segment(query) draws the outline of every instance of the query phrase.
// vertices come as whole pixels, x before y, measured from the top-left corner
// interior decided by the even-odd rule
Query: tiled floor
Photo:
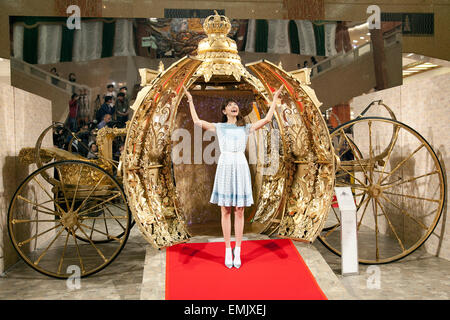
[[[359,274],[350,276],[341,276],[341,264],[340,257],[332,253],[327,249],[317,240],[313,245],[338,277],[341,283],[347,290],[353,299],[375,299],[390,300],[399,299],[404,300],[428,299],[437,300],[450,298],[450,261],[431,255],[420,248],[408,256],[398,261],[386,264],[376,265],[359,265]]]
[[[106,268],[98,273],[80,280],[80,287],[76,288],[76,282],[49,278],[29,268],[24,262],[20,261],[6,272],[0,279],[0,299],[164,299],[165,273],[165,250],[157,250],[147,244],[135,226],[124,249],[116,260]],[[360,275],[341,277],[340,272],[340,258],[333,254],[318,241],[313,244],[294,242],[300,253],[321,287],[329,299],[450,299],[450,262],[430,255],[419,250],[406,258],[397,262],[373,267],[360,265]],[[248,240],[268,239],[267,236],[256,234],[244,234]],[[212,237],[204,235],[193,237],[192,242],[206,242]],[[379,282],[375,281],[379,274]]]
[[[140,299],[142,280],[147,243],[140,233],[136,226],[131,231],[131,233],[126,245],[120,254],[111,264],[101,271],[88,277],[80,279],[79,283],[73,281],[56,279],[45,276],[32,269],[21,260],[8,270],[5,275],[0,278],[0,299],[83,299],[87,300],[94,299]]]

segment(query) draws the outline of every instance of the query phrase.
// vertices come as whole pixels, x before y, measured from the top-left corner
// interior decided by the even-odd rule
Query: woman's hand
[[[183,84],[182,88],[183,87],[185,94],[186,95],[189,102],[190,102],[194,101],[192,100],[192,96]]]
[[[282,84],[279,89],[275,92],[274,97],[274,99],[278,98],[279,94],[280,94],[282,89],[284,85],[285,84]]]
[[[259,129],[272,120],[273,115],[276,105],[276,103],[277,99],[283,88],[284,84],[283,83],[280,87],[274,94],[272,102],[268,112],[265,117],[259,120],[252,124],[250,128],[249,133],[251,133]]]

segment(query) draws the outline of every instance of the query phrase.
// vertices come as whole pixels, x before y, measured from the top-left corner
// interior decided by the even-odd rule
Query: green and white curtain
[[[294,53],[303,55],[318,56],[332,56],[337,54],[335,44],[336,22],[300,20],[277,20],[249,19],[246,38],[245,51],[250,52],[287,53]]]
[[[317,55],[316,46],[316,41],[315,37],[314,28],[312,22],[307,20],[295,20],[297,28],[297,33],[299,44],[299,54],[306,55]],[[295,33],[293,37],[295,40]]]
[[[52,21],[24,18],[29,20],[15,22],[13,25],[13,56],[18,59],[21,59],[29,63],[38,64],[49,64],[68,61],[87,61],[104,57],[119,56],[136,56],[134,42],[133,23],[133,19],[82,19],[81,24],[81,29],[75,29],[71,30],[66,27],[65,20],[54,21],[59,18],[52,19]]]

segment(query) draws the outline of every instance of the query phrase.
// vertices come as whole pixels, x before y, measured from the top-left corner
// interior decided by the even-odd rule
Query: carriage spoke
[[[59,208],[59,209],[61,213],[65,212],[54,199],[42,185],[36,178],[36,177],[31,178],[38,183],[37,184],[41,187],[41,188],[48,196],[51,200],[53,200],[54,205]]]
[[[350,148],[346,148],[342,151],[344,152],[340,152],[343,150],[339,149],[338,148],[339,155],[338,153],[339,158],[343,156],[344,154],[350,150]],[[344,140],[343,138],[342,140]]]
[[[75,212],[77,215],[79,212],[79,211],[85,204],[92,194],[97,188],[103,180],[105,178],[105,174],[97,183],[91,191],[90,189],[90,192],[86,198],[85,198],[81,204],[77,209]]]
[[[28,219],[24,220],[17,219],[13,219],[12,222],[12,224],[24,223],[39,222],[55,222],[55,220],[54,219],[50,220],[30,219],[32,220]]]
[[[362,181],[357,178],[351,173],[343,167],[341,165],[341,169],[343,170],[349,175],[355,179],[355,181],[358,181],[362,186],[366,187],[366,184],[362,182]]]
[[[70,234],[70,232],[67,232],[65,243],[61,258],[60,259],[59,266],[58,264],[57,274],[60,274],[61,272],[62,265],[63,263],[64,257],[67,247],[68,241]]]
[[[375,229],[376,247],[376,258],[377,262],[379,260],[379,256],[378,235],[378,212],[377,207],[375,201],[375,199],[371,199],[373,200],[372,203],[375,221]]]
[[[127,212],[127,209],[119,206],[117,204],[110,202],[109,205],[111,205],[117,208],[118,209],[122,210],[123,211]]]
[[[38,265],[41,259],[42,259],[53,244],[62,233],[65,229],[66,228],[61,228],[61,229],[57,234],[55,237],[49,244],[39,257],[34,263],[36,265]]]
[[[340,223],[340,220],[337,214],[335,209],[332,207],[332,210],[338,222]]]
[[[103,219],[105,227],[105,228],[107,235],[108,239],[110,238],[109,233],[108,227],[107,224],[106,219]],[[105,212],[103,212],[103,217],[105,217]]]
[[[104,204],[111,201],[121,195],[121,192],[119,191],[118,190],[116,195],[115,193],[115,195],[100,203],[93,206],[78,213],[79,216],[81,216],[87,213],[95,208]]]
[[[94,229],[93,229],[97,220],[94,220],[92,224],[92,228],[90,236],[91,240],[92,238],[92,237]]]
[[[85,167],[81,166],[80,169],[78,176],[77,184],[75,190],[72,201],[71,208],[70,210],[73,211],[74,207],[74,205],[75,201],[79,186],[81,178],[81,175],[82,169]]]
[[[104,262],[107,262],[108,261],[104,256],[102,252],[98,249],[92,241],[87,235],[81,226],[80,224],[79,227],[80,231],[84,234],[89,242],[95,249],[99,255],[103,258]]]
[[[374,158],[373,155],[372,137],[372,121],[368,121],[369,135],[369,158],[372,159]]]
[[[108,239],[112,239],[117,241],[120,242],[121,242],[121,239],[118,238],[110,235],[95,228],[93,226],[91,227],[82,223],[79,224],[81,225],[92,230],[92,232],[95,231],[101,234],[106,235]]]
[[[367,191],[369,189],[366,187],[361,185],[348,183],[340,182],[336,182],[336,186],[339,187],[350,187],[359,190]]]
[[[364,215],[367,209],[368,205],[370,202],[371,197],[369,195],[368,198],[364,201],[367,201],[359,222],[357,226],[357,231],[359,231],[360,226],[362,222]],[[360,208],[363,204],[361,202]],[[358,209],[359,211],[359,208]]]
[[[96,220],[103,219],[126,219],[129,217],[125,216],[119,216],[105,217],[107,216],[103,217],[92,217],[84,216],[79,218],[83,220],[96,219]],[[54,221],[53,219],[52,221]]]
[[[383,192],[383,193],[392,195],[404,197],[412,199],[416,199],[426,201],[434,202],[438,203],[441,201],[438,199],[433,199],[421,197],[414,196],[402,194],[395,193],[384,191]]]
[[[41,212],[47,214],[58,216],[60,216],[60,213],[56,211],[52,210],[51,209],[41,205],[42,204],[35,203],[28,199],[20,195],[18,195],[17,198],[26,202],[36,207],[37,207],[48,210],[49,211],[45,211],[39,210],[40,213]],[[38,209],[35,208],[33,209],[38,211],[38,210]]]
[[[386,157],[386,160],[384,160],[383,168],[382,168],[380,177],[385,173],[386,165],[389,161],[392,153],[393,148],[397,141],[400,129],[400,126],[396,125],[395,128],[394,137],[391,141],[391,144],[389,148],[388,153]],[[377,184],[381,184],[380,180]]]
[[[360,193],[355,193],[354,195],[355,199],[357,197],[363,196],[366,192],[362,192]]]
[[[350,147],[353,152],[354,156],[357,161],[359,165],[362,169],[364,173],[364,175],[368,180],[371,184],[372,183],[372,179],[369,176],[364,166],[361,162],[361,160],[356,149],[354,149],[353,144],[354,143],[351,143],[349,139],[343,130],[342,128],[341,131]]]
[[[381,197],[387,201],[391,204],[398,209],[412,220],[414,221],[424,229],[427,230],[428,228],[421,222],[412,216],[406,211],[396,204],[391,200],[388,198],[383,195],[385,194],[381,194]]]
[[[77,241],[77,236],[76,238],[75,232],[74,230],[70,230],[71,233],[74,239],[74,240],[76,247],[77,255],[79,259],[80,263],[81,270],[83,274],[86,272],[84,266]]]
[[[115,219],[125,232],[126,229],[117,219],[118,216],[114,216],[111,211],[110,211],[108,207],[104,207],[108,212],[111,216],[111,217]],[[124,217],[125,219],[128,217]]]
[[[35,239],[36,239],[41,236],[53,230],[62,225],[60,222],[59,224],[43,232],[32,237],[28,239],[18,243],[19,248],[20,247]]]
[[[390,173],[383,177],[381,176],[378,184],[380,184],[386,179],[389,177],[407,162],[413,156],[423,147],[426,145],[422,143],[419,147],[406,158],[401,161]]]
[[[60,179],[60,183],[62,191],[63,191],[64,199],[66,203],[66,210],[68,211],[70,206],[69,205],[68,199],[66,193],[63,180],[63,177],[59,168],[58,167],[56,168]]]
[[[375,198],[376,203],[377,203],[381,210],[383,214],[386,218],[391,229],[398,241],[403,251],[405,251],[405,248],[394,227],[391,222],[384,208],[378,200],[378,199]]]
[[[429,176],[434,174],[438,174],[440,172],[436,170],[436,171],[431,172],[426,174],[415,177],[405,180],[401,180],[396,182],[392,184],[384,185],[382,187],[383,190],[391,188],[406,183],[412,182],[421,178]]]

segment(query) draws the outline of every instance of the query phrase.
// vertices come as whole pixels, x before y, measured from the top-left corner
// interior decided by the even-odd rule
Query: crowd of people
[[[127,93],[127,87],[121,87],[117,93],[113,84],[108,84],[106,93],[103,96],[103,101],[95,111],[93,119],[89,119],[89,117],[81,111],[82,105],[82,94],[73,93],[68,103],[69,113],[64,127],[55,127],[53,134],[53,142],[56,147],[78,154],[89,159],[96,159],[98,156],[98,147],[96,141],[97,131],[105,127],[111,127],[124,128],[131,115],[131,110],[129,101],[130,99]],[[113,160],[119,161],[120,154],[123,149],[123,137],[119,137],[113,141]],[[100,101],[100,95],[96,98]]]

